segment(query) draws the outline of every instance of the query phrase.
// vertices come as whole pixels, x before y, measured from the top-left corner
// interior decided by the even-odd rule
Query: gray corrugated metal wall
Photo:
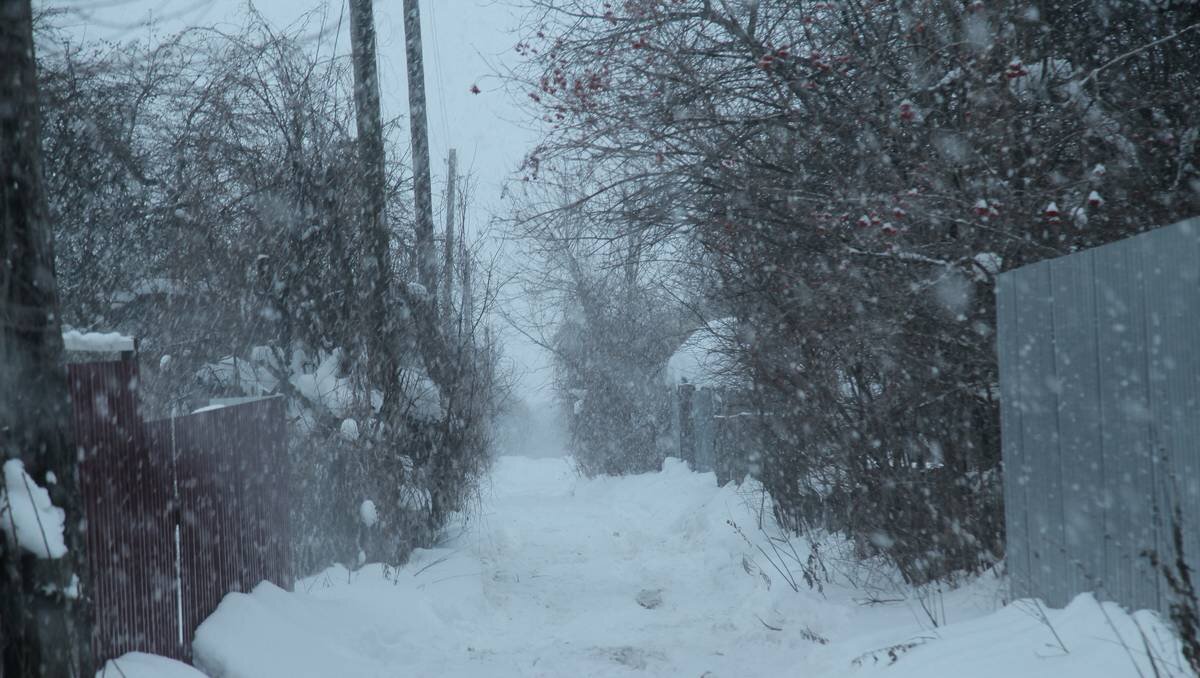
[[[1193,568],[1200,563],[1200,322],[1200,219],[1193,219],[1109,245],[1016,269],[997,277],[997,304],[1008,565],[1015,596],[1041,596],[1049,605],[1063,606],[1076,594],[1088,590],[1132,608],[1166,608],[1170,593],[1142,553],[1153,549],[1171,558],[1170,520],[1177,504],[1184,515],[1185,549]]]

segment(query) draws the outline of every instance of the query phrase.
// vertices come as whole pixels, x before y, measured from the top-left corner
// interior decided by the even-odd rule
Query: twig
[[[1035,618],[1049,629],[1060,647],[1066,655],[1071,653],[1059,635],[1043,609],[1039,600],[1035,599],[1032,601],[1036,612]]]
[[[859,667],[863,666],[863,660],[869,657],[878,663],[880,658],[880,653],[886,653],[889,659],[888,665],[894,664],[902,654],[935,638],[927,636],[921,636],[909,641],[865,652],[857,657],[851,662],[852,666]]]
[[[869,606],[896,603],[901,603],[906,602],[907,599],[903,598],[880,598],[872,596],[857,602],[863,606]]]
[[[760,622],[763,626],[770,630],[780,632],[783,630],[781,627],[776,627],[766,623],[759,615],[755,614],[755,616]]]
[[[1084,78],[1080,81],[1080,85],[1086,84],[1089,80],[1093,80],[1101,71],[1139,53],[1157,45],[1170,41],[1193,29],[1200,28],[1200,24],[1193,24],[1178,31],[1172,34],[1131,50],[1114,58],[1108,62],[1094,69]]]
[[[800,632],[801,637],[807,640],[823,645],[827,645],[831,642],[829,639],[816,633],[807,627],[803,627]]]
[[[482,572],[475,573],[467,573],[445,577],[441,579],[432,581],[431,584],[435,584],[455,579],[466,577],[478,576],[482,575]]]
[[[432,567],[448,560],[449,556],[444,556],[439,558],[414,572],[412,576],[415,577],[419,575],[428,569]]]
[[[1144,674],[1134,655],[1132,650],[1128,645],[1116,627],[1100,600],[1095,600],[1108,625],[1125,651],[1140,678],[1145,678]]]
[[[1140,624],[1136,619],[1131,616],[1142,640],[1146,654],[1155,678],[1161,678],[1161,676],[1155,654],[1150,644],[1149,640]]]

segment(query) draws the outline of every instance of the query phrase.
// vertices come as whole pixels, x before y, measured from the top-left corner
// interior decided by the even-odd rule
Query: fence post
[[[714,401],[712,388],[702,387],[695,393],[694,406],[695,448],[695,470],[702,472],[712,471],[714,467]]]
[[[694,400],[695,386],[686,382],[678,386],[679,418],[679,457],[695,469],[695,450],[696,436],[693,405]]]
[[[723,486],[728,483],[732,476],[729,460],[731,456],[730,447],[730,425],[728,400],[731,394],[723,388],[715,397],[712,417],[713,425],[713,467],[718,486]]]

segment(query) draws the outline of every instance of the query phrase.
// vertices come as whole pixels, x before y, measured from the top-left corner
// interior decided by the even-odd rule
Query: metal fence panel
[[[1055,372],[1053,389],[1057,391],[1062,512],[1066,562],[1062,580],[1063,600],[1080,590],[1095,590],[1103,585],[1105,574],[1105,554],[1103,541],[1095,539],[1095,535],[1104,533],[1106,516],[1103,502],[1097,500],[1094,489],[1104,485],[1102,456],[1097,453],[1101,445],[1099,427],[1100,417],[1098,359],[1095,294],[1092,283],[1093,259],[1089,252],[1067,258],[1051,268],[1054,318]]]
[[[159,488],[170,487],[170,468],[147,442],[141,430],[134,390],[138,377],[136,362],[110,362],[68,365],[76,442],[82,453],[80,485],[85,507],[90,586],[94,610],[93,655],[102,660],[136,650],[180,658],[176,632],[173,529],[169,497]]]
[[[130,651],[148,652],[185,660],[191,656],[190,637],[228,591],[243,591],[265,579],[284,587],[291,587],[290,538],[287,502],[288,467],[282,398],[273,398],[163,421],[143,422],[137,410],[137,363],[130,361],[68,365],[76,438],[83,453],[80,481],[85,506],[91,587],[96,613],[92,648],[98,664]]]
[[[1200,515],[1200,467],[1197,463],[1197,443],[1200,439],[1200,394],[1195,384],[1200,383],[1200,330],[1197,321],[1197,292],[1200,288],[1200,230],[1185,222],[1177,227],[1148,233],[1141,239],[1146,298],[1155,302],[1147,305],[1147,322],[1149,407],[1154,416],[1152,434],[1157,504],[1161,520],[1157,532],[1158,553],[1172,554],[1170,523],[1176,505],[1184,517]],[[1184,548],[1192,567],[1196,568],[1198,551],[1197,530],[1186,530]],[[1159,580],[1160,609],[1166,609],[1168,590]]]
[[[1029,529],[1025,508],[1028,502],[1027,489],[1033,470],[1023,453],[1021,412],[1017,405],[1017,380],[1009,378],[1000,380],[1000,393],[1002,458],[1004,462],[1004,484],[1006,492],[1005,515],[1007,530],[1006,559],[1009,576],[1014,595],[1027,596],[1032,594]],[[1002,366],[1016,366],[1020,348],[1016,341],[1017,294],[1015,277],[1002,275],[996,282],[996,299],[999,331],[997,337],[998,360]]]
[[[1141,607],[1157,605],[1157,578],[1147,576],[1142,550],[1158,545],[1153,528],[1155,512],[1149,404],[1146,368],[1147,350],[1144,308],[1146,301],[1139,250],[1126,241],[1095,251],[1101,387],[1103,437],[1102,442],[1105,466],[1114,471],[1107,476],[1109,492],[1114,510],[1108,512],[1108,533],[1104,536],[1112,545],[1107,593],[1130,606]]]
[[[1059,606],[1081,591],[1094,591],[1132,608],[1165,608],[1168,593],[1144,553],[1152,549],[1173,558],[1168,537],[1171,514],[1177,505],[1185,517],[1200,515],[1200,417],[1196,417],[1200,396],[1200,220],[1192,220],[1105,246],[1001,274],[997,282],[998,350],[1001,381],[1002,445],[1006,472],[1005,492],[1009,563],[1016,595],[1035,595]],[[1193,564],[1200,546],[1198,525],[1185,523],[1186,550]]]
[[[1028,516],[1031,571],[1031,583],[1053,605],[1061,604],[1065,593],[1058,584],[1065,567],[1061,483],[1061,465],[1057,419],[1057,394],[1050,267],[1042,262],[1030,268],[1029,275],[1017,281],[1019,296],[1017,326],[1022,340],[1018,347],[1016,406],[1021,412],[1023,450],[1036,470],[1030,474],[1028,499],[1031,510]]]

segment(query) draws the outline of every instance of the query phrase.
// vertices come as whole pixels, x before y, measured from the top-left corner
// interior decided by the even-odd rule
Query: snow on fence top
[[[134,338],[117,333],[80,332],[76,330],[67,330],[62,333],[65,350],[71,352],[131,352],[135,350]]]

